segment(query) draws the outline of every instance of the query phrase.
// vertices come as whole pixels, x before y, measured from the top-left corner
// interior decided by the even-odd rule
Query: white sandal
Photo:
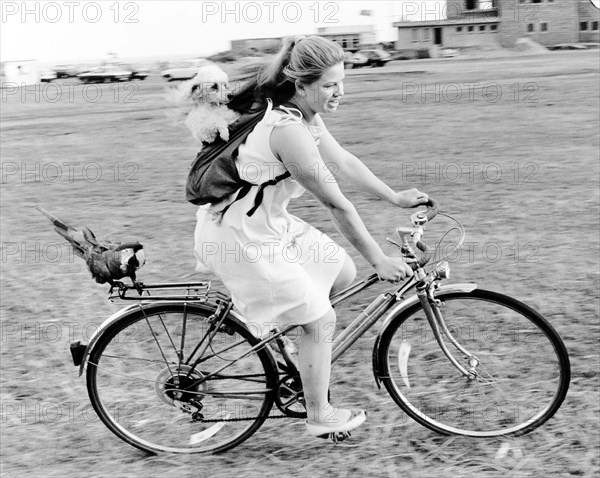
[[[350,436],[350,431],[353,430],[363,424],[366,420],[367,414],[365,410],[353,410],[352,409],[350,419],[342,425],[334,424],[312,424],[306,423],[307,430],[309,434],[315,437],[327,439],[331,439],[335,442],[341,441]]]

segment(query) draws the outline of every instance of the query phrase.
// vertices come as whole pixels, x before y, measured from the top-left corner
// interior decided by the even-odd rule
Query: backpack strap
[[[260,205],[262,202],[264,194],[264,188],[271,185],[274,185],[283,180],[291,176],[291,173],[288,171],[286,171],[280,175],[276,176],[275,178],[260,184],[255,198],[254,205],[247,213],[247,216],[251,217]]]
[[[262,202],[264,195],[264,189],[268,186],[275,185],[281,181],[291,176],[290,172],[286,170],[285,172],[270,180],[264,182],[258,185],[258,188],[253,207],[247,212],[247,216],[250,217],[254,214]],[[247,183],[240,188],[234,200],[223,209],[220,213],[221,218],[233,204],[246,196],[254,185],[254,184]],[[280,109],[293,117],[284,117],[275,124],[277,125],[301,121],[301,114],[299,111],[300,117],[288,111],[285,107],[278,106],[274,109]],[[268,99],[267,109],[264,113],[263,117],[267,115],[269,111],[273,108],[272,100]]]
[[[247,183],[239,189],[235,199],[218,213],[222,219],[223,216],[226,212],[236,201],[240,200],[247,195],[253,185],[249,183]]]

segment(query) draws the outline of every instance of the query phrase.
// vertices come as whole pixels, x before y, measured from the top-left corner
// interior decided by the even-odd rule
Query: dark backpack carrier
[[[289,171],[259,185],[252,184],[240,178],[236,165],[239,147],[245,142],[247,137],[264,116],[265,110],[242,115],[236,122],[229,126],[229,142],[218,137],[213,143],[205,144],[193,162],[186,182],[186,199],[195,205],[216,204],[237,191],[237,197],[220,213],[223,214],[235,202],[245,197],[253,186],[258,186],[258,190],[253,207],[246,214],[251,217],[262,202],[264,188],[270,185],[274,185],[290,176]]]

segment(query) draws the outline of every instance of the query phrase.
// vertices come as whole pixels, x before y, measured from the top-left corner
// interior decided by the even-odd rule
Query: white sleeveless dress
[[[194,252],[198,262],[197,271],[211,271],[219,277],[230,292],[235,306],[251,325],[256,336],[264,336],[273,326],[299,325],[309,323],[322,317],[332,308],[329,299],[330,290],[346,259],[346,251],[326,235],[287,211],[290,200],[301,196],[305,190],[294,179],[289,178],[265,188],[262,203],[250,218],[246,213],[253,207],[258,187],[253,187],[245,197],[233,203],[221,218],[216,213],[232,202],[233,196],[217,205],[203,206],[198,209]],[[257,185],[284,173],[285,168],[272,152],[269,145],[270,135],[274,127],[283,127],[291,123],[301,123],[301,111],[290,108],[283,112],[272,109],[271,102],[264,116],[240,148],[237,167],[242,179]],[[322,133],[321,128],[305,126],[310,130],[317,145]]]

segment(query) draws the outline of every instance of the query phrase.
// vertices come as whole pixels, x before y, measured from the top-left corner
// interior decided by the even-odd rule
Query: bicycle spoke
[[[259,342],[245,327],[224,317],[216,328],[210,319],[215,309],[191,304],[166,304],[134,312],[118,327],[114,327],[99,341],[91,352],[88,363],[88,388],[95,408],[103,422],[119,437],[144,450],[189,453],[221,451],[234,446],[252,435],[269,415],[277,385],[277,376],[272,367],[267,351],[258,346]],[[211,352],[200,359],[201,368],[185,362],[193,350],[199,353],[210,348]],[[206,347],[197,347],[203,340]]]
[[[151,334],[155,341],[166,365],[170,368],[169,364],[163,351],[158,340],[158,336],[157,335],[152,328],[147,316],[143,309],[142,308],[143,315],[144,313],[144,318],[150,330]],[[164,323],[161,316],[159,315],[159,319],[163,325],[163,329],[164,327]],[[167,335],[170,337],[167,330]]]
[[[469,293],[442,294],[444,320],[448,329],[462,348],[477,358],[474,377],[465,377],[442,352],[426,322],[419,304],[399,318],[382,340],[382,361],[386,364],[383,382],[395,401],[417,421],[435,430],[475,436],[492,436],[530,431],[553,415],[564,398],[569,376],[568,360],[561,341],[541,317],[514,300],[501,295],[484,291]],[[452,354],[467,371],[471,368],[456,345],[451,348]]]

